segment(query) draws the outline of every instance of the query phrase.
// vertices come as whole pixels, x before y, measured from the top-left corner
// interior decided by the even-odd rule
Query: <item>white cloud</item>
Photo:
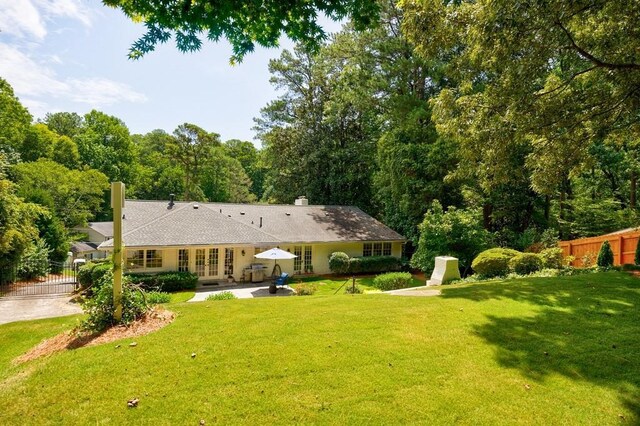
[[[77,20],[88,27],[91,26],[91,18],[89,9],[77,0],[34,0],[35,4],[42,12],[46,19],[49,19],[53,17],[65,17]]]
[[[60,98],[97,107],[123,102],[131,102],[135,103],[146,102],[147,98],[144,94],[137,92],[126,84],[103,78],[59,78],[54,70],[43,64],[38,63],[30,56],[7,44],[0,43],[0,75],[12,85],[16,94],[24,99],[38,110],[46,109],[46,104],[39,97],[49,97]]]
[[[89,9],[78,0],[0,0],[0,29],[3,33],[11,35],[18,38],[34,39],[40,41],[44,39],[47,33],[47,23],[58,17],[73,19],[80,22],[87,27],[91,26],[91,15]]]
[[[0,0],[0,29],[3,33],[12,35],[18,37],[31,37],[41,41],[47,33],[44,22],[39,12],[30,0]]]

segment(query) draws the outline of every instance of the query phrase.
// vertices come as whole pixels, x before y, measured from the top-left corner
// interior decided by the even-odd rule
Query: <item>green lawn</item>
[[[341,278],[315,276],[310,277],[295,278],[289,283],[290,287],[295,288],[302,283],[315,285],[316,289],[314,296],[340,295],[345,293],[345,288],[352,285],[352,279],[347,277]],[[356,284],[364,292],[379,292],[379,290],[373,286],[373,276],[369,277],[356,277]],[[425,286],[425,282],[417,279],[414,277],[411,287]]]
[[[390,296],[383,294],[272,298],[169,304],[178,315],[176,321],[158,332],[137,339],[137,347],[112,344],[69,351],[15,367],[10,360],[41,340],[75,323],[73,318],[16,323],[0,326],[0,424],[197,424],[202,419],[209,424],[321,423],[344,424],[387,424],[410,423],[441,424],[639,424],[640,416],[640,279],[616,272],[568,277],[531,279],[443,286],[443,296],[422,298]],[[128,410],[126,401],[137,396],[140,407]]]

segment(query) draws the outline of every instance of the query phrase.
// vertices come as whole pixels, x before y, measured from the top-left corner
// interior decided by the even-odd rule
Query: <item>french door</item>
[[[221,278],[220,257],[220,252],[219,248],[203,248],[201,249],[195,249],[195,272],[198,277],[205,278]]]

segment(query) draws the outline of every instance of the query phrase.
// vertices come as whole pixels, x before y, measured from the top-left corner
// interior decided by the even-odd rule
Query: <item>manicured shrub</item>
[[[608,240],[605,240],[602,245],[598,254],[597,261],[597,266],[602,267],[609,267],[613,266],[614,256],[610,245]]]
[[[473,270],[478,274],[485,277],[505,276],[509,271],[509,261],[514,257],[521,253],[515,250],[504,248],[493,248],[482,252],[473,260],[472,265]]]
[[[340,274],[369,274],[393,271],[397,271],[401,269],[402,265],[402,260],[393,256],[378,256],[356,257],[350,258],[346,253],[340,252],[335,252],[331,254],[329,261],[329,266],[332,272]]]
[[[366,257],[354,257],[349,259],[349,267],[348,272],[354,274],[367,274],[397,271],[402,267],[402,263],[401,259],[391,256],[370,256]]]
[[[221,292],[209,295],[206,299],[207,301],[218,300],[226,300],[237,299],[237,298],[232,292],[228,291],[223,291]]]
[[[542,250],[539,254],[543,264],[543,268],[552,269],[559,269],[563,267],[563,250],[557,246],[553,248],[549,248]]]
[[[170,302],[171,298],[171,297],[168,293],[155,291],[151,291],[146,293],[146,299],[148,304],[150,305],[166,303]]]
[[[510,259],[509,264],[509,268],[514,272],[520,275],[527,275],[540,270],[543,268],[543,262],[541,258],[538,254],[532,253],[520,253]]]
[[[316,292],[317,288],[314,284],[308,284],[304,283],[306,284],[301,284],[297,285],[294,289],[295,295],[300,296],[307,296],[312,295]]]
[[[126,274],[134,283],[138,284],[145,289],[166,292],[173,292],[191,289],[196,289],[198,278],[196,274],[189,272],[179,272],[162,272],[155,274]]]
[[[390,272],[392,273],[387,273],[376,276],[373,281],[373,286],[383,291],[405,288],[409,287],[412,283],[412,277],[410,273],[404,272]]]
[[[332,272],[338,274],[344,274],[348,272],[349,268],[349,257],[346,253],[342,252],[335,252],[330,255],[329,260],[329,267]]]
[[[85,300],[83,307],[87,317],[83,324],[84,329],[98,332],[117,324],[114,315],[115,309],[113,303],[113,274],[110,272],[103,276],[101,280],[97,283],[97,288],[93,295]],[[148,309],[143,292],[140,288],[132,284],[129,279],[125,277],[122,284],[122,306],[123,304],[121,324],[129,324],[144,315]]]

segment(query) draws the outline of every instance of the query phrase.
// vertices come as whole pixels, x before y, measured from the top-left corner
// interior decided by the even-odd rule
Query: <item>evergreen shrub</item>
[[[552,269],[559,269],[563,267],[563,250],[557,246],[553,248],[549,248],[542,250],[539,254],[543,264],[543,268]]]
[[[405,288],[409,287],[412,283],[412,274],[405,272],[391,272],[376,276],[373,281],[373,286],[383,291],[393,290],[398,289]]]
[[[608,240],[605,240],[602,245],[598,254],[597,261],[597,266],[602,267],[609,267],[613,266],[614,256],[610,245]]]
[[[349,257],[346,253],[342,252],[335,252],[330,255],[329,260],[329,267],[332,272],[338,274],[344,274],[348,272],[349,268]]]
[[[505,248],[492,248],[482,252],[472,261],[472,267],[475,273],[488,278],[506,275],[509,271],[509,261],[514,257],[521,253],[516,250]]]
[[[543,262],[541,258],[538,254],[534,253],[520,253],[510,259],[509,264],[509,268],[514,272],[520,275],[527,275],[540,270],[543,268]]]

